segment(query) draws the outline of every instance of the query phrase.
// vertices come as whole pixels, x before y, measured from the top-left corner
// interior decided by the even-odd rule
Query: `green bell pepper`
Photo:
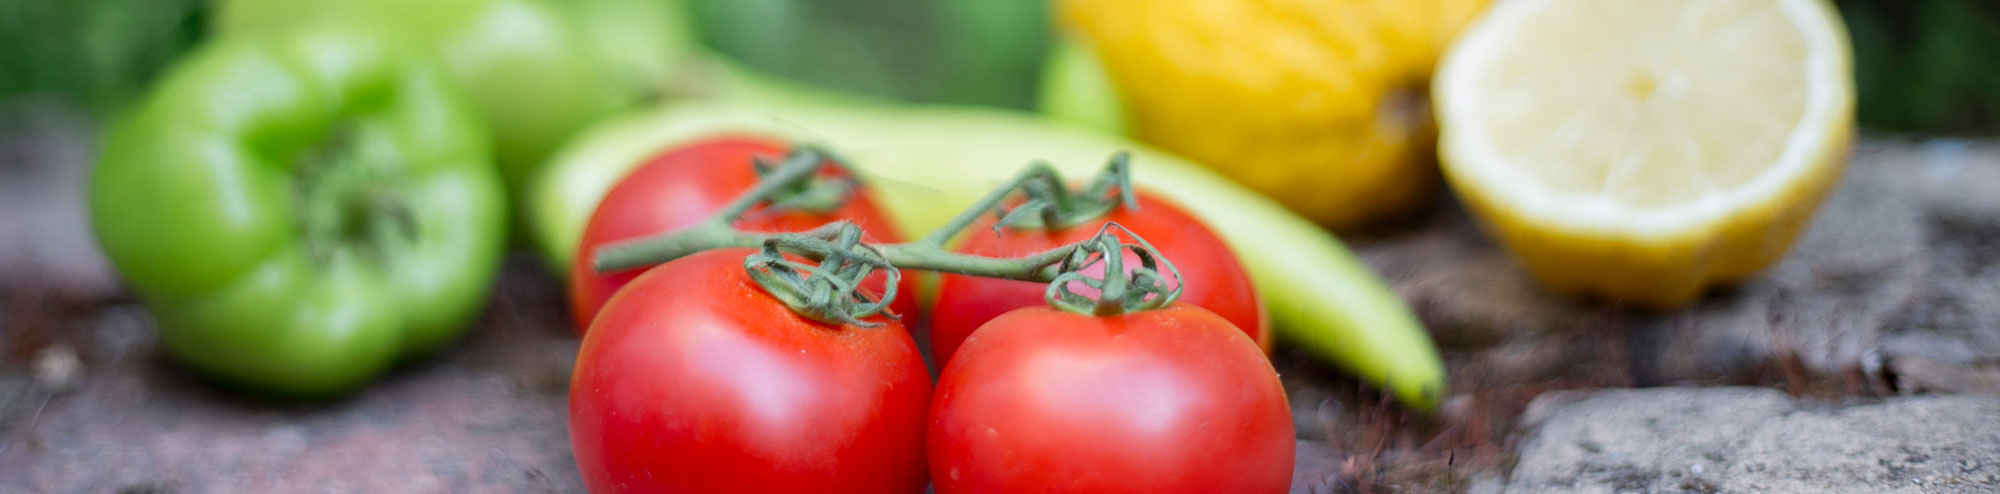
[[[281,36],[213,40],[176,66],[108,132],[90,187],[91,214],[98,240],[128,284],[153,312],[166,350],[183,362],[231,384],[287,395],[310,397],[341,393],[366,382],[403,357],[430,350],[453,339],[483,306],[505,245],[506,205],[501,181],[489,156],[490,139],[470,107],[438,68],[393,40],[348,27],[294,31]]]

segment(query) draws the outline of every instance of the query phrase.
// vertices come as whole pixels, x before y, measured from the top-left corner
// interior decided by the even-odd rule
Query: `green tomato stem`
[[[1020,189],[1027,199],[995,221],[994,228],[1007,227],[1021,229],[1059,229],[1081,225],[1102,217],[1121,206],[1129,210],[1139,209],[1130,177],[1129,153],[1119,152],[1113,155],[1107,168],[1089,185],[1080,191],[1073,191],[1066,187],[1053,171],[1032,181],[1021,183]],[[1048,167],[1046,163],[1037,162],[1034,166]]]
[[[816,149],[800,147],[775,166],[758,165],[766,175],[756,186],[735,198],[714,215],[692,228],[607,245],[591,253],[596,271],[613,272],[657,264],[705,250],[730,247],[762,247],[745,261],[752,278],[799,314],[828,323],[873,327],[865,318],[885,311],[896,290],[891,286],[878,301],[857,295],[859,281],[878,268],[890,273],[892,286],[901,268],[1051,284],[1045,296],[1051,305],[1078,313],[1104,315],[1159,308],[1172,303],[1181,292],[1180,274],[1140,237],[1112,222],[1091,238],[1017,258],[997,258],[950,252],[945,243],[989,212],[1001,212],[1001,221],[1041,215],[1044,225],[1062,225],[1099,216],[1116,204],[1107,197],[1116,186],[1125,205],[1134,207],[1126,155],[1118,152],[1104,175],[1079,194],[1068,191],[1051,165],[1036,161],[933,232],[913,242],[886,244],[863,243],[858,225],[842,220],[799,233],[768,233],[741,231],[729,226],[739,217],[783,191],[799,191],[825,161],[841,162]],[[1002,211],[1001,202],[1018,190],[1032,198],[1013,211]],[[1125,275],[1123,251],[1135,251],[1143,265]],[[1104,263],[1104,278],[1089,278],[1080,271],[1097,263]],[[1076,282],[1099,291],[1095,297],[1081,295],[1069,289]],[[821,262],[817,267],[785,258],[784,252]],[[1132,238],[1134,244],[1123,243],[1116,232]],[[1169,284],[1162,268],[1173,277]]]
[[[595,251],[593,265],[600,272],[612,272],[657,264],[705,250],[728,247],[758,247],[780,235],[736,230],[729,225],[774,193],[811,177],[828,155],[812,148],[800,148],[771,170],[755,187],[736,197],[722,209],[699,225],[684,230],[610,244]],[[914,242],[874,245],[895,267],[1025,281],[1050,282],[1056,274],[1049,269],[1086,242],[1079,242],[1020,258],[995,258],[952,253],[944,245],[987,212],[995,210],[1007,196],[1027,183],[1038,180],[1061,180],[1053,168],[1044,163],[1034,163],[944,225]],[[831,238],[838,230],[854,226],[842,220],[799,234],[817,238]]]
[[[859,229],[852,222],[842,221],[826,224],[809,231],[789,234],[740,231],[718,223],[706,221],[701,225],[673,233],[611,244],[596,251],[594,266],[600,272],[613,272],[653,265],[709,249],[736,247],[761,247],[768,243],[790,237],[831,238],[848,229]],[[1072,253],[1091,242],[1077,242],[1018,258],[998,258],[954,253],[945,248],[942,241],[927,240],[890,244],[865,244],[879,251],[888,264],[901,269],[914,269],[995,278],[1046,283],[1054,280],[1058,273],[1053,269]],[[804,252],[810,258],[814,252]]]

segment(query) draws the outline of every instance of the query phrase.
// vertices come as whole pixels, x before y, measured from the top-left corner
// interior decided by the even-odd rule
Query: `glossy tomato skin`
[[[997,236],[992,230],[993,218],[984,219],[967,229],[956,251],[985,256],[1018,257],[1091,238],[1107,222],[1116,222],[1146,240],[1177,268],[1186,287],[1179,300],[1213,311],[1245,331],[1267,353],[1272,339],[1267,317],[1246,272],[1226,243],[1199,221],[1170,202],[1142,189],[1136,193],[1139,209],[1116,208],[1099,219],[1057,230],[1004,228]],[[931,351],[938,362],[947,362],[967,336],[991,319],[1014,309],[1044,305],[1045,284],[946,274],[940,276],[939,295],[931,313]],[[1127,252],[1125,265],[1138,266],[1137,257]]]
[[[572,313],[579,335],[586,331],[598,310],[619,289],[644,270],[599,274],[592,269],[591,253],[599,246],[697,225],[742,193],[754,187],[760,178],[750,163],[758,155],[776,161],[788,152],[782,145],[758,138],[725,136],[702,140],[661,153],[625,176],[605,195],[585,229],[576,258],[572,261],[569,290]],[[776,213],[753,210],[735,224],[738,228],[755,231],[802,231],[840,220],[852,221],[864,229],[868,241],[896,242],[901,240],[888,216],[877,206],[865,185],[843,206],[825,213],[794,211]],[[890,308],[900,314],[913,315],[917,306],[912,284],[905,280]],[[877,273],[863,285],[876,294],[883,293],[886,276]]]
[[[749,279],[741,263],[751,249],[723,249],[703,252],[649,269],[613,298],[584,339],[570,385],[570,433],[577,461],[589,491],[597,494],[746,492],[921,493],[925,484],[924,427],[932,386],[915,344],[897,321],[875,328],[830,325],[799,317]]]
[[[1229,322],[1199,307],[1179,303],[1168,308],[1107,317],[1086,316],[1043,307],[1018,309],[998,317],[969,338],[943,370],[934,399],[928,436],[931,473],[938,494],[1031,492],[1048,493],[1284,493],[1290,485],[1295,445],[1289,408],[1279,379],[1262,351]]]

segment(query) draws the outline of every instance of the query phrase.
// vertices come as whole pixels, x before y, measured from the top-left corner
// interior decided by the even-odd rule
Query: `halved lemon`
[[[1836,11],[1822,0],[1513,0],[1497,3],[1456,42],[1443,61],[1433,87],[1441,129],[1440,156],[1447,180],[1468,206],[1533,273],[1552,288],[1661,307],[1686,303],[1712,284],[1740,280],[1781,257],[1840,173],[1853,131],[1854,98],[1849,43]]]

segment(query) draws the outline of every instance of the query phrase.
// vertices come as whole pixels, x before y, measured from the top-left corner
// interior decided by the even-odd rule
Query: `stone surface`
[[[0,361],[0,486],[0,493],[66,494],[71,493],[342,492],[364,493],[441,492],[549,493],[582,492],[567,439],[566,385],[578,345],[557,303],[558,290],[531,259],[514,258],[485,317],[460,344],[438,356],[406,365],[353,396],[322,405],[256,401],[207,384],[158,355],[149,315],[139,305],[115,304],[57,326],[17,329],[42,333],[36,339],[51,342],[29,359]]]
[[[1553,393],[1537,399],[1523,418],[1524,440],[1504,493],[1753,492],[1774,494],[1844,492],[1918,493],[1990,493],[2000,489],[2000,405],[2000,397],[1973,395],[1923,395],[1839,404],[1796,400],[1779,391],[1765,388],[1716,387],[1712,388],[1659,388]]]
[[[512,261],[486,316],[459,345],[432,359],[409,364],[353,396],[322,405],[256,401],[204,383],[158,354],[150,318],[141,306],[122,303],[99,308],[94,315],[70,319],[37,338],[51,342],[26,359],[0,362],[0,480],[0,494],[267,492],[434,492],[563,493],[583,492],[568,444],[566,406],[567,381],[578,342],[569,331],[556,286],[525,256]],[[1371,481],[1360,478],[1361,468],[1381,461],[1384,428],[1338,434],[1340,438],[1377,445],[1375,450],[1344,450],[1325,440],[1341,427],[1343,409],[1333,390],[1364,396],[1359,388],[1337,386],[1326,373],[1303,371],[1285,375],[1301,428],[1293,493],[1347,492]],[[1362,412],[1382,416],[1390,413],[1380,406],[1361,406]],[[1288,368],[1307,367],[1306,363],[1283,359]]]
[[[1775,382],[1778,373],[1789,383],[1818,382],[1833,393],[1939,390],[1996,392],[1987,383],[2000,364],[2000,275],[2000,192],[2000,142],[1863,139],[1841,182],[1785,259],[1737,286],[1720,288],[1689,308],[1666,312],[1631,311],[1603,301],[1578,300],[1549,293],[1480,231],[1456,204],[1443,203],[1424,225],[1405,232],[1356,241],[1357,249],[1411,303],[1447,351],[1462,353],[1452,375],[1500,375],[1512,381],[1573,381],[1590,385],[1741,384]],[[1924,375],[1919,379],[1897,379],[1903,367]]]
[[[85,190],[90,168],[96,154],[95,126],[85,117],[56,107],[17,103],[0,105],[0,286],[30,286],[64,295],[100,297],[116,294],[117,282],[108,262],[100,255],[90,228]]]

